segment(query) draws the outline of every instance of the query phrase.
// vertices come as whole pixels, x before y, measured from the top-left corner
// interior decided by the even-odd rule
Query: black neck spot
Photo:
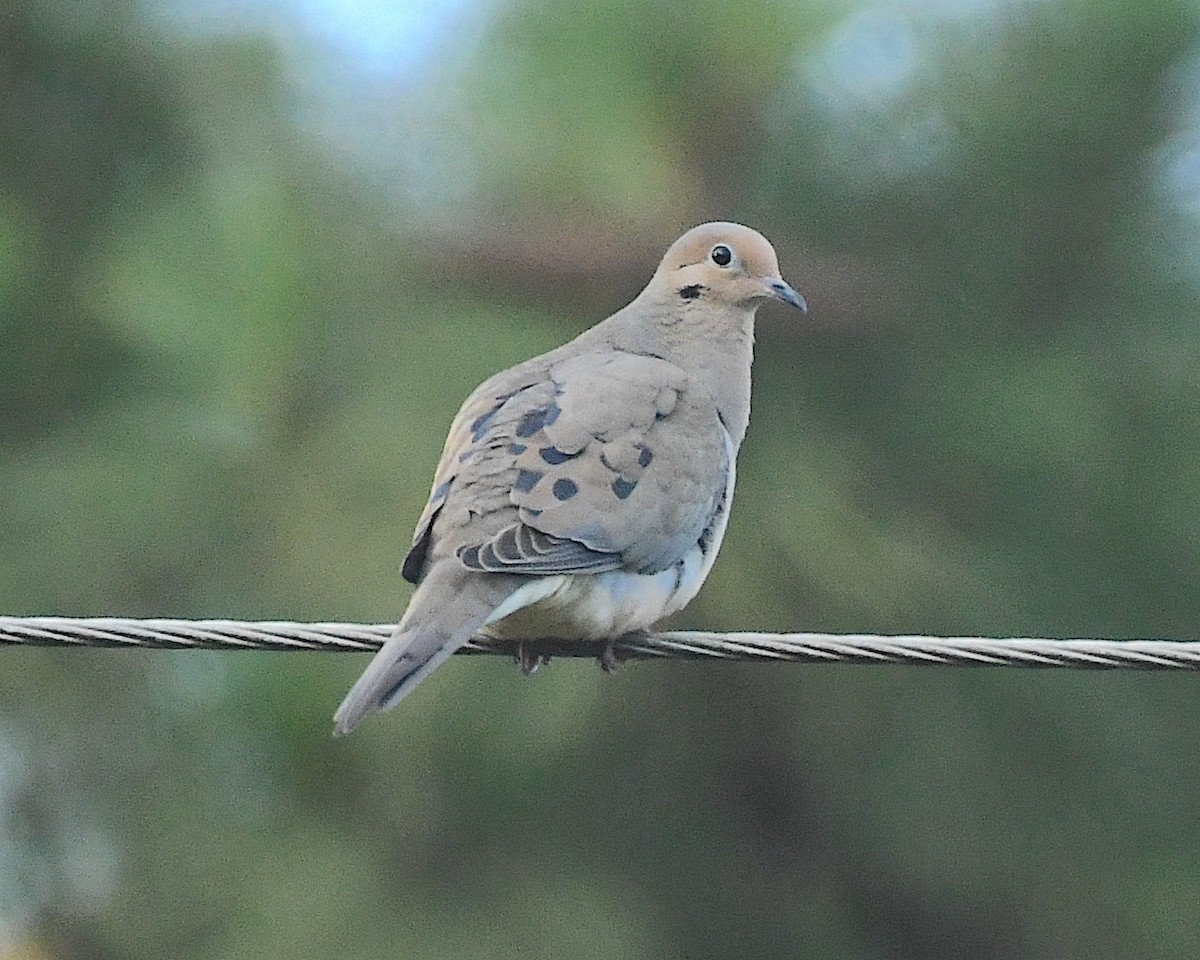
[[[700,284],[692,284],[681,288],[679,292],[680,297],[684,300],[694,300],[700,296],[705,287]]]

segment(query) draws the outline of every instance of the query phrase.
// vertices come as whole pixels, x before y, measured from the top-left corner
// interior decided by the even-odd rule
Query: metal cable
[[[775,634],[745,632],[726,633],[678,631],[624,637],[613,644],[617,659],[759,660],[828,663],[1089,668],[1093,669],[1200,669],[1200,642],[1190,641],[895,636],[809,633]],[[0,645],[173,649],[368,652],[376,650],[393,630],[390,624],[307,623],[264,621],[35,617],[0,617]],[[568,657],[597,657],[603,646],[594,642],[546,640],[528,644],[526,653]],[[516,643],[478,637],[459,652],[470,654],[516,654]]]

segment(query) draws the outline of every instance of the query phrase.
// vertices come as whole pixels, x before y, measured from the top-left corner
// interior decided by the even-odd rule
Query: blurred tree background
[[[571,337],[635,294],[678,232],[708,218],[742,219],[775,241],[785,274],[810,300],[807,320],[767,307],[760,317],[754,412],[730,534],[713,578],[678,626],[1007,635],[1196,637],[1200,606],[1200,9],[1185,0],[808,0],[347,2],[8,0],[0,10],[0,612],[32,614],[391,620],[406,602],[398,570],[451,414],[484,375]],[[558,662],[531,680],[493,657],[453,661],[401,709],[333,742],[329,716],[366,657],[6,650],[0,677],[0,958],[597,958],[1193,958],[1200,954],[1200,689],[1194,676],[644,664],[609,679],[587,662]]]

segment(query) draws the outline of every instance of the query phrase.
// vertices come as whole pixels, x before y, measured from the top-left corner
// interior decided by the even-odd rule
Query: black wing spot
[[[510,443],[507,448],[508,453],[517,456],[523,454],[528,449],[525,444],[517,443]]]
[[[560,478],[553,483],[552,492],[555,498],[560,501],[565,501],[575,496],[578,492],[578,485],[572,480],[565,478]]]
[[[537,433],[543,426],[545,417],[545,410],[536,410],[528,413],[522,417],[517,426],[515,432],[516,436],[524,438],[530,437]]]
[[[497,413],[507,400],[508,396],[502,398],[498,398],[492,409],[476,418],[472,423],[470,427],[473,442],[478,442],[486,434],[492,423]]]
[[[557,419],[561,411],[557,404],[551,403],[545,408],[533,410],[524,415],[518,423],[515,431],[516,437],[527,438],[537,434],[543,427],[553,424]]]
[[[653,453],[648,447],[642,446],[640,449],[638,460],[639,465],[643,468],[648,467],[653,458]]]
[[[693,284],[682,287],[679,292],[681,299],[686,300],[692,300],[697,299],[705,288],[702,284]]]
[[[632,481],[620,478],[613,481],[612,486],[613,491],[618,498],[624,500],[630,496],[637,485],[637,481]]]
[[[525,469],[520,469],[517,476],[513,488],[519,492],[526,493],[530,492],[533,488],[540,480],[544,476],[543,472]]]
[[[452,480],[447,480],[437,486],[432,493],[430,499],[434,502],[444,499],[448,493],[451,485]]]
[[[579,455],[581,451],[574,453],[567,453],[555,447],[546,447],[539,450],[540,457],[547,463],[553,465],[559,465]]]

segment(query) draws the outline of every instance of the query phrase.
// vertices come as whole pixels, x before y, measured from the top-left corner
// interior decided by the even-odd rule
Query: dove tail
[[[395,706],[482,627],[492,612],[516,586],[505,576],[488,577],[464,576],[466,570],[447,573],[434,568],[418,587],[401,622],[350,690],[334,715],[335,735],[346,735],[366,716],[376,710],[385,710]]]

